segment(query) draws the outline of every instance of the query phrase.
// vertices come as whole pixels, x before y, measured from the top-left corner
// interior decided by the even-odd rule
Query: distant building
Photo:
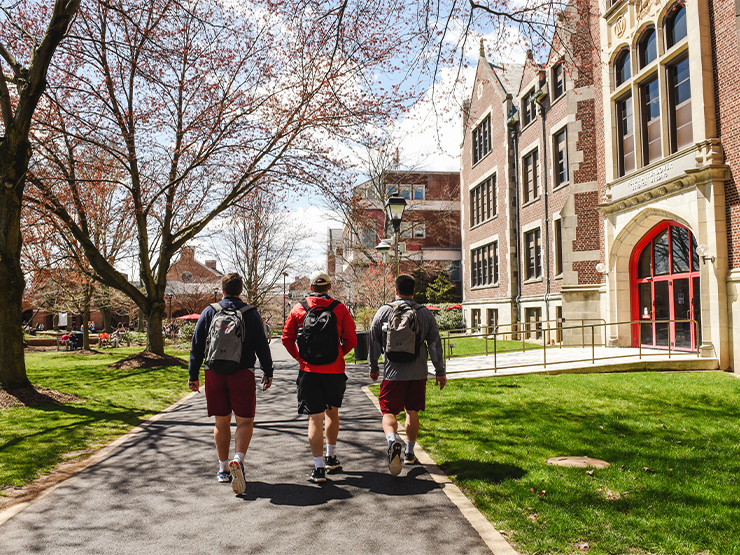
[[[358,186],[355,192],[359,209],[356,221],[348,222],[342,230],[330,229],[327,240],[327,269],[344,287],[345,299],[352,301],[352,273],[380,260],[381,256],[375,251],[375,247],[384,236],[393,239],[394,234],[392,227],[385,217],[385,202],[389,196],[399,195],[408,200],[400,231],[400,242],[405,243],[405,251],[400,256],[400,267],[402,272],[420,271],[432,279],[441,269],[448,272],[452,282],[460,288],[461,274],[459,172],[410,171],[387,171],[377,180],[370,180]],[[393,251],[387,255],[388,262],[392,262]]]

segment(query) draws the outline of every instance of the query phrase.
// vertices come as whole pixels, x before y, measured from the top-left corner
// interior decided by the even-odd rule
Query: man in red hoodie
[[[327,294],[331,287],[331,281],[327,272],[317,271],[312,274],[310,280],[312,293],[304,300],[294,306],[285,322],[282,338],[282,342],[288,351],[301,365],[297,379],[298,413],[308,415],[308,436],[315,467],[309,478],[313,483],[326,482],[326,471],[338,471],[342,468],[335,452],[340,423],[338,410],[341,406],[346,385],[344,356],[356,346],[357,341],[354,320],[345,305],[333,299]],[[325,325],[336,323],[336,333]],[[323,450],[324,432],[326,437],[326,456]]]

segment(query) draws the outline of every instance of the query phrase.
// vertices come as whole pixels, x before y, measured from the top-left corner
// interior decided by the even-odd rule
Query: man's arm
[[[368,355],[370,367],[370,376],[372,380],[377,380],[379,373],[379,369],[378,360],[382,352],[382,326],[386,319],[386,307],[382,307],[376,312],[371,325],[369,335],[369,351]]]
[[[441,339],[436,320],[429,310],[427,310],[428,315],[427,319],[428,325],[428,330],[425,341],[426,341],[430,358],[435,369],[436,376],[444,376],[446,372],[444,366],[442,344]]]
[[[342,330],[340,341],[343,355],[345,355],[351,351],[357,344],[356,327],[355,323],[348,309],[343,305],[341,305],[343,309],[342,312],[342,318],[340,323]]]
[[[295,308],[289,313],[285,323],[282,336],[282,342],[289,354],[296,360],[300,360],[299,352],[296,345],[298,326],[297,316],[294,312]]]
[[[250,314],[250,324],[252,329],[248,331],[248,337],[254,338],[255,342],[254,348],[255,353],[259,360],[265,377],[269,378],[273,378],[273,363],[269,344],[265,333],[259,333],[260,329],[264,330],[260,314],[257,310],[252,310],[247,314]]]
[[[199,382],[199,373],[204,359],[207,334],[211,319],[214,311],[211,307],[207,307],[198,319],[192,341],[189,364],[189,382],[194,383]]]

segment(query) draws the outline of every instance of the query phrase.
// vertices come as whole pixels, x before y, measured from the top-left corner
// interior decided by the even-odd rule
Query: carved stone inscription
[[[696,167],[695,151],[691,150],[677,158],[670,159],[663,163],[642,171],[636,174],[611,185],[611,201],[613,201],[630,196],[642,190],[651,188],[651,187],[680,176],[688,169]]]

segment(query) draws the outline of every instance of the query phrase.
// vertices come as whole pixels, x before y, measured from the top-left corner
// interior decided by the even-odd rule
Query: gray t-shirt
[[[408,298],[397,298],[410,304],[417,312],[417,320],[420,330],[422,340],[419,356],[412,362],[399,362],[385,361],[383,379],[391,381],[407,381],[427,378],[427,357],[431,359],[434,367],[436,376],[445,376],[445,370],[443,361],[441,340],[436,321],[432,313],[425,307]],[[382,327],[387,321],[392,310],[391,305],[383,305],[374,316],[369,335],[369,360],[371,372],[379,372],[378,360],[382,352],[383,333]]]

